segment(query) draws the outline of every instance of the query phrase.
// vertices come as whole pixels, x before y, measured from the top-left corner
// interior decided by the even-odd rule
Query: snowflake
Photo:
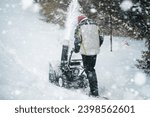
[[[132,1],[128,0],[124,0],[120,5],[121,9],[124,11],[128,11],[133,5]]]

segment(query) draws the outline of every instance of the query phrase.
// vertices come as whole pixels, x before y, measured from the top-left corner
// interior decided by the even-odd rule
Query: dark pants
[[[97,56],[95,55],[90,56],[84,55],[82,55],[83,65],[85,69],[86,75],[87,73],[87,77],[89,81],[90,91],[91,95],[96,96],[98,96],[98,89],[97,76],[94,68],[96,63],[96,60]]]

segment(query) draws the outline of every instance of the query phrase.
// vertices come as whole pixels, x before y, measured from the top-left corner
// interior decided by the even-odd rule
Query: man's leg
[[[87,75],[87,77],[89,81],[90,91],[91,95],[96,96],[98,96],[98,88],[97,77],[94,67],[95,67],[96,59],[96,55],[92,56],[88,56],[82,55],[83,62],[84,68],[85,66],[85,71]]]
[[[88,72],[87,75],[89,82],[90,87],[90,91],[91,95],[96,96],[100,95],[98,93],[98,88],[97,77],[95,71],[91,71],[93,72]]]

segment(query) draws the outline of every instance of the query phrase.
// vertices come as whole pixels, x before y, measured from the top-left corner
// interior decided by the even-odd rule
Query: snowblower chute
[[[60,65],[59,63],[58,69],[60,70],[55,71],[50,63],[49,68],[49,80],[52,84],[53,83],[58,86],[68,88],[76,88],[74,89],[81,88],[87,88],[88,86],[88,81],[86,76],[85,73],[84,69],[82,65],[82,59],[72,59],[72,55],[74,51],[75,50],[71,50],[70,53],[69,58],[68,55],[68,46],[64,45],[63,46],[62,51]]]

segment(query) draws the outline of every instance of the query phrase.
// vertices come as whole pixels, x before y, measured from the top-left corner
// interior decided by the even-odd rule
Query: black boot
[[[90,93],[91,95],[96,97],[99,96],[98,91],[98,85],[97,80],[97,76],[95,72],[96,71],[91,71],[93,72],[88,72],[87,76],[89,81],[90,91]]]

